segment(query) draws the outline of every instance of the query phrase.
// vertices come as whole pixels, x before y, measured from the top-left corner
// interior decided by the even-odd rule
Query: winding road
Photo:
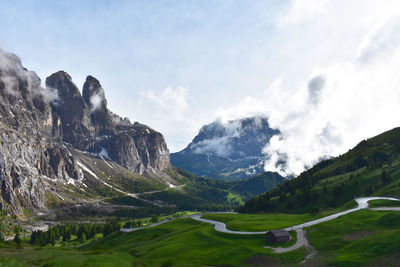
[[[282,229],[288,231],[301,229],[324,222],[334,219],[339,217],[359,210],[368,208],[368,201],[375,200],[385,200],[400,201],[400,199],[393,198],[389,197],[364,197],[355,199],[358,205],[356,208],[351,209],[331,215],[318,219],[308,222],[293,226]],[[225,223],[220,222],[212,220],[200,218],[204,214],[196,214],[191,216],[191,218],[198,221],[206,223],[213,224],[216,231],[232,234],[240,234],[244,235],[257,234],[264,234],[268,231],[255,232],[239,231],[234,231],[227,229]],[[398,210],[395,208],[379,208],[379,210]]]
[[[367,203],[372,200],[385,200],[400,201],[400,199],[388,197],[362,197],[364,198],[359,198],[355,199],[358,205],[356,208],[351,209],[328,216],[315,220],[301,224],[283,229],[289,231],[294,230],[301,229],[324,222],[340,217],[340,216],[348,214],[359,210],[368,208],[369,204]]]
[[[282,229],[288,231],[293,230],[297,232],[297,240],[295,244],[291,246],[286,248],[278,247],[277,248],[265,247],[266,248],[270,248],[276,253],[282,253],[287,252],[298,249],[303,246],[311,247],[308,243],[307,239],[305,235],[303,228],[307,227],[335,219],[339,217],[359,210],[368,208],[369,204],[367,203],[372,200],[385,200],[400,201],[400,199],[389,197],[364,197],[360,198],[355,199],[358,205],[356,208],[351,209],[308,222],[293,226]],[[217,231],[230,234],[249,235],[253,235],[264,234],[268,231],[251,232],[245,231],[233,231],[226,228],[226,224],[222,222],[201,218],[205,213],[200,213],[191,215],[178,217],[176,218],[191,218],[194,220],[214,225],[214,229]],[[122,228],[120,231],[124,233],[135,231],[146,228],[157,226],[170,221],[174,219],[168,219],[148,226],[136,228]],[[396,207],[390,207],[386,208],[374,208],[370,210],[379,210],[400,211],[400,208]],[[207,212],[210,213],[235,213],[233,212]],[[311,254],[308,256],[312,256]]]

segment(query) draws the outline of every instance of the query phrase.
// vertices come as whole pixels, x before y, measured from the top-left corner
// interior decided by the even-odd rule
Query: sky
[[[267,159],[264,169],[279,172],[283,175],[297,174],[322,158],[342,154],[362,140],[400,125],[400,24],[400,2],[396,0],[269,0],[144,1],[67,0],[51,1],[14,1],[0,0],[0,48],[18,55],[26,68],[36,72],[42,79],[59,70],[66,70],[80,89],[87,75],[92,75],[101,81],[109,107],[114,112],[133,121],[139,121],[163,133],[171,152],[179,151],[189,143],[203,125],[218,119],[223,121],[257,115],[268,117],[271,126],[280,130],[282,135],[274,137],[263,149]],[[286,166],[276,165],[283,157],[286,162]]]

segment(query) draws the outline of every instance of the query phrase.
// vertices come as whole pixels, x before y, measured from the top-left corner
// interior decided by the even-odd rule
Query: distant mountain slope
[[[283,184],[268,192],[246,202],[239,210],[243,212],[277,211],[280,212],[317,212],[322,209],[326,208],[339,207],[355,197],[372,195],[377,196],[389,196],[400,197],[400,128],[396,128],[369,139],[361,141],[358,145],[346,153],[338,157],[320,162],[310,169],[304,172],[294,179],[288,180]]]
[[[262,153],[262,149],[269,141],[272,136],[280,132],[270,128],[266,118],[258,117],[252,117],[243,119],[230,121],[224,124],[219,121],[216,121],[201,128],[198,134],[188,146],[180,152],[171,154],[171,163],[177,167],[198,175],[212,178],[230,180],[245,179],[263,172],[263,164],[265,157]]]
[[[196,176],[185,171],[171,167],[166,173],[177,181],[185,184],[182,188],[172,188],[151,194],[147,194],[142,197],[148,200],[161,200],[176,205],[178,209],[189,210],[197,209],[204,210],[214,210],[234,207],[255,196],[267,190],[271,189],[277,185],[283,183],[284,178],[276,173],[264,173],[250,178],[246,180],[234,181],[230,181],[218,180],[201,177]]]

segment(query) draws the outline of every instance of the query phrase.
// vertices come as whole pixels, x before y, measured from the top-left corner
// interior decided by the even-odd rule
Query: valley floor
[[[400,260],[400,214],[396,211],[377,211],[363,208],[331,220],[307,227],[307,236],[312,247],[302,247],[292,251],[287,248],[280,249],[274,244],[270,250],[263,247],[267,245],[263,234],[241,235],[223,233],[216,231],[212,225],[197,221],[190,218],[181,218],[174,220],[167,220],[162,224],[149,228],[127,233],[115,232],[106,238],[92,241],[86,244],[72,248],[53,247],[49,246],[41,247],[24,244],[25,248],[21,249],[15,249],[8,243],[1,245],[0,254],[0,265],[12,266],[72,266],[130,266],[134,264],[138,266],[202,266],[206,265],[223,266],[298,266],[305,263],[306,266],[395,266]],[[277,229],[286,224],[285,220],[299,220],[299,215],[288,214],[280,217],[276,223]],[[306,239],[295,237],[289,245],[305,243]],[[240,221],[242,214],[209,214],[205,216],[238,216]],[[258,222],[254,219],[254,225],[249,225],[242,230],[254,229]],[[265,220],[269,214],[260,215],[260,220]],[[278,254],[273,252],[282,252]]]

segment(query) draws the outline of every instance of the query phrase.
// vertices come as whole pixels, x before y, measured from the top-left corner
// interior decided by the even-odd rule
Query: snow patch
[[[168,187],[171,188],[175,188],[176,186],[168,182],[167,183]]]
[[[69,156],[72,157],[72,155],[68,148],[64,145],[66,144],[63,144],[63,148],[65,148],[65,149],[68,153]]]
[[[98,155],[103,158],[105,157],[109,159],[110,158],[107,150],[103,147],[101,147],[101,150],[99,154]]]
[[[114,169],[115,168],[106,161],[112,158],[109,157],[108,151],[103,147],[101,147],[102,151],[101,149],[100,153],[98,153],[98,156],[103,159],[103,160],[110,168]]]
[[[77,164],[84,170],[97,179],[99,179],[99,177],[87,167],[81,163],[82,162],[77,161]]]

